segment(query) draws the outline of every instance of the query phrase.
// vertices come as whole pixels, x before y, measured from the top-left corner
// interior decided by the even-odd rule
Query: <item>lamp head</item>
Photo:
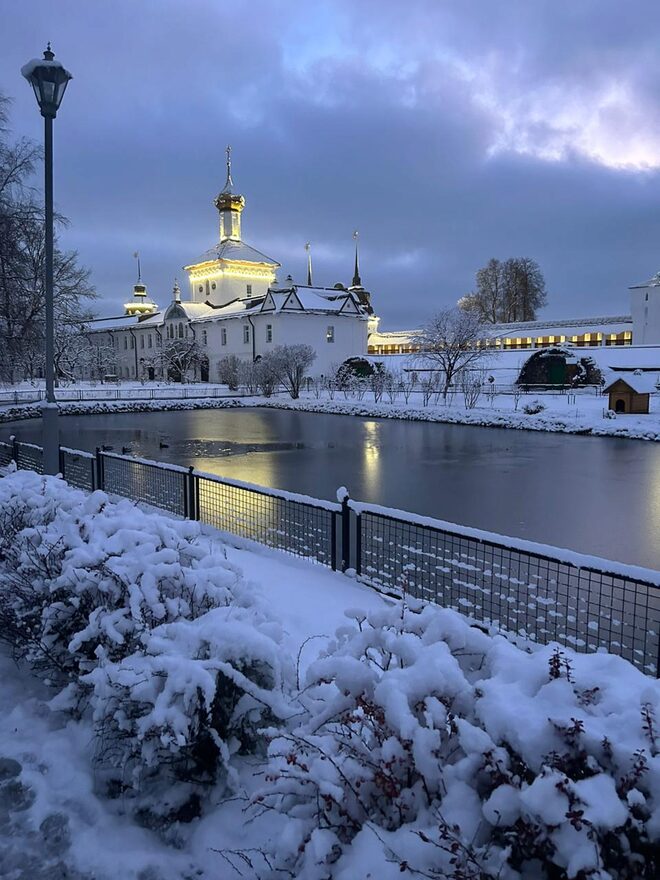
[[[34,59],[22,67],[21,72],[33,88],[42,116],[46,117],[55,118],[68,83],[72,76],[59,61],[54,61],[54,56],[49,43],[42,59]]]

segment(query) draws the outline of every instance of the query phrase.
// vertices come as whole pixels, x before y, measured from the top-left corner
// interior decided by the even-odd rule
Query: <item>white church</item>
[[[309,344],[317,354],[312,369],[314,375],[327,374],[350,357],[367,354],[369,333],[376,330],[378,321],[371,307],[370,296],[361,283],[356,239],[355,268],[351,286],[313,287],[311,260],[309,253],[307,285],[296,284],[290,277],[280,286],[275,275],[281,264],[245,242],[242,237],[242,214],[246,204],[244,196],[234,192],[230,151],[228,147],[226,184],[214,201],[219,213],[219,241],[184,268],[189,280],[188,295],[184,297],[175,282],[171,303],[162,310],[149,298],[146,287],[139,278],[122,317],[92,320],[88,327],[88,338],[100,353],[91,369],[97,379],[109,370],[107,351],[113,348],[116,374],[121,379],[172,379],[172,370],[161,355],[176,339],[178,347],[194,346],[196,354],[185,378],[213,382],[219,380],[218,365],[225,356],[234,355],[245,361],[255,361],[278,345]]]
[[[185,298],[175,282],[171,303],[162,310],[151,300],[139,277],[131,300],[124,305],[124,316],[91,321],[87,326],[87,337],[95,353],[88,361],[85,378],[101,378],[109,373],[126,380],[182,379],[220,382],[220,364],[226,356],[234,355],[243,361],[254,362],[279,345],[306,343],[317,354],[310,375],[328,375],[350,357],[367,356],[388,363],[388,356],[405,355],[415,357],[417,330],[379,331],[369,292],[362,286],[356,240],[354,275],[350,286],[317,287],[312,284],[311,259],[308,252],[307,284],[294,283],[290,276],[280,285],[275,275],[281,264],[243,241],[241,223],[246,198],[234,192],[230,151],[228,147],[226,184],[214,201],[219,213],[219,242],[184,267],[190,285]],[[551,321],[543,320],[485,326],[480,346],[497,354],[562,345],[579,348],[602,349],[603,366],[618,369],[660,369],[660,273],[648,281],[630,288],[630,314]],[[165,355],[173,349],[185,350],[187,346],[195,355],[186,367],[175,366]]]

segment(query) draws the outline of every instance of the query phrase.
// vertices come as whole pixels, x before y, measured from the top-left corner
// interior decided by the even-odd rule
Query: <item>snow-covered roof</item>
[[[194,320],[201,318],[214,313],[214,307],[206,303],[201,303],[186,301],[181,301],[177,303],[183,310],[189,319]]]
[[[253,262],[270,265],[274,267],[280,267],[279,263],[241,240],[229,239],[225,239],[212,247],[206,251],[188,266],[185,267],[186,269],[193,265],[218,260]]]
[[[606,327],[609,333],[632,329],[632,318],[629,314],[621,316],[599,316],[590,318],[568,319],[559,319],[555,321],[540,321],[518,322],[495,324],[484,324],[482,334],[484,338],[493,339],[507,337],[545,336],[552,335],[580,335],[584,332],[597,331]],[[380,331],[370,336],[370,345],[404,343],[420,333],[420,330]]]
[[[633,372],[618,373],[614,372],[609,375],[607,383],[604,389],[606,391],[610,389],[616,382],[623,381],[633,389],[637,394],[655,393],[657,390],[658,374],[654,373],[642,373],[640,374]]]
[[[660,272],[657,272],[652,278],[647,281],[630,286],[630,290],[638,289],[642,289],[656,287],[660,287]]]
[[[130,315],[114,316],[106,318],[96,318],[86,323],[90,332],[102,332],[116,330],[126,329],[147,323],[158,323],[162,322],[162,314],[158,312],[140,320],[136,315]]]

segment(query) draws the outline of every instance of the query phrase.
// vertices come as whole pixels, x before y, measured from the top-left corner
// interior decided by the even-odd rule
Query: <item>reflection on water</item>
[[[264,409],[227,409],[73,417],[61,418],[63,445],[91,450],[105,443],[119,452],[125,447],[135,456],[167,461],[250,482],[332,500],[338,487],[345,484],[353,497],[455,522],[660,569],[660,544],[655,537],[660,516],[660,445],[648,442],[389,420],[379,420]],[[0,439],[14,432],[21,440],[40,442],[40,422],[36,420],[0,426]]]
[[[364,432],[363,452],[364,458],[364,463],[365,485],[369,493],[373,495],[378,493],[378,488],[381,478],[379,437],[379,429],[382,423],[373,420],[363,422]]]

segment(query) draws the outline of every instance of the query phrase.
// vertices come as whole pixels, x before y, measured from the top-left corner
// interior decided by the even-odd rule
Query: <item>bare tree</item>
[[[534,320],[538,309],[546,304],[547,297],[544,277],[538,264],[532,258],[510,258],[503,262],[496,259],[490,259],[486,266],[479,269],[476,275],[476,290],[458,300],[458,304],[461,309],[476,313],[484,323],[501,323]]]
[[[8,140],[6,126],[9,100],[0,94],[0,331],[3,341],[0,351],[0,377],[10,382],[22,377],[33,378],[43,372],[45,340],[45,295],[44,282],[45,248],[43,208],[29,181],[41,161],[41,150],[25,139],[12,143]],[[56,243],[54,253],[54,287],[56,336],[69,336],[78,322],[85,317],[84,300],[96,296],[87,270],[79,265],[76,252],[63,252]],[[59,227],[66,223],[63,217],[56,216]]]
[[[482,393],[485,379],[485,374],[483,370],[462,370],[460,377],[460,385],[463,396],[466,409],[474,409]]]
[[[218,381],[222,384],[226,384],[231,391],[235,391],[239,388],[241,361],[236,355],[229,355],[222,358],[218,363]]]
[[[304,344],[277,346],[267,357],[280,383],[284,385],[292,398],[297,399],[300,394],[301,385],[307,371],[316,358],[316,354],[311,346]]]
[[[191,334],[182,338],[164,340],[160,352],[159,357],[162,364],[163,374],[174,381],[185,382],[189,379],[189,372],[195,370],[201,363],[204,353],[194,336]]]
[[[458,308],[452,308],[438,311],[414,338],[414,343],[419,347],[419,353],[416,357],[419,362],[440,371],[443,377],[442,388],[442,395],[445,402],[450,387],[455,377],[460,371],[476,365],[484,357],[484,351],[477,346],[482,336],[482,323],[478,315],[471,311],[465,311]]]

